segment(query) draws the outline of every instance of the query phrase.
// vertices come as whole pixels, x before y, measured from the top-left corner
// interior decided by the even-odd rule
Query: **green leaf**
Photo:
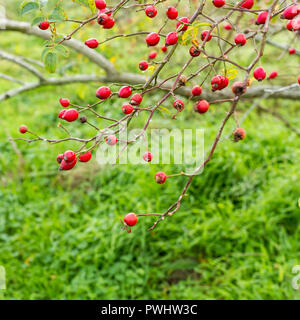
[[[95,1],[93,0],[88,0],[89,8],[91,9],[92,13],[95,13],[96,11]]]
[[[66,19],[65,18],[65,17],[63,9],[59,7],[58,7],[54,8],[54,9],[49,17],[49,20],[53,22],[60,22]]]
[[[69,55],[69,50],[65,49],[67,48],[62,45],[58,45],[53,48],[59,53],[66,57],[70,56]]]
[[[32,26],[36,25],[45,20],[45,18],[40,16],[36,17],[35,17],[31,23]]]
[[[57,59],[57,55],[56,53],[52,51],[48,51],[45,56],[44,62],[46,70],[50,73],[54,73],[56,70]]]
[[[32,11],[37,10],[39,9],[39,5],[35,2],[23,2],[21,5],[21,15],[24,15]]]

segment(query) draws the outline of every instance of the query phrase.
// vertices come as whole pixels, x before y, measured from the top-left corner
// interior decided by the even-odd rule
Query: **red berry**
[[[199,113],[202,114],[206,113],[208,111],[209,107],[209,103],[205,100],[200,100],[202,101],[198,101],[194,107],[194,111]]]
[[[206,40],[206,42],[210,41],[212,39],[212,35],[211,33],[210,35],[208,30],[204,30],[201,34],[201,39],[202,41]]]
[[[242,128],[237,128],[233,133],[235,143],[236,142],[237,142],[244,139],[246,135],[246,133],[244,129]]]
[[[166,37],[166,46],[174,45],[175,44],[178,42],[178,34],[175,32],[170,32]]]
[[[95,5],[97,9],[101,10],[106,8],[106,2],[103,0],[95,0]]]
[[[223,0],[214,0],[212,1],[214,6],[219,8],[224,6],[225,5],[225,1]]]
[[[163,172],[157,172],[155,176],[155,179],[158,184],[162,184],[166,181],[167,177],[165,173]]]
[[[111,94],[111,91],[109,87],[107,87],[103,86],[103,87],[98,88],[96,92],[96,97],[103,100],[107,99]]]
[[[200,49],[196,48],[197,47],[192,46],[189,51],[189,52],[192,57],[196,57],[200,55],[201,53]]]
[[[71,170],[76,164],[77,163],[77,159],[76,156],[72,162],[68,162],[64,160],[61,161],[59,169],[61,170],[68,171],[66,170]]]
[[[118,140],[116,136],[112,135],[110,137],[109,135],[106,139],[106,143],[111,146],[115,145],[116,144]]]
[[[296,17],[298,13],[298,9],[297,5],[293,5],[289,6],[289,7],[285,9],[281,16],[281,18],[291,20],[295,17]]]
[[[61,98],[59,101],[62,106],[66,108],[67,107],[70,105],[70,100],[65,98]]]
[[[289,20],[286,25],[286,27],[289,31],[293,31],[293,20]]]
[[[296,53],[296,49],[294,48],[290,48],[289,51],[290,56],[291,55]]]
[[[160,40],[160,37],[158,33],[153,32],[149,34],[148,34],[145,40],[148,46],[154,46],[158,44]]]
[[[154,18],[157,14],[157,8],[156,10],[155,6],[151,5],[149,6],[147,6],[145,10],[146,15],[150,18]]]
[[[98,24],[99,24],[103,26],[104,24],[108,22],[108,19],[110,19],[108,15],[104,13],[102,13],[98,16],[97,20]]]
[[[197,85],[193,87],[192,90],[192,95],[195,96],[200,96],[202,93],[202,88],[199,86]]]
[[[141,94],[137,93],[135,94],[131,97],[130,103],[133,105],[136,105],[134,106],[140,105],[141,101],[142,103],[143,98]]]
[[[124,86],[119,90],[118,94],[120,98],[129,98],[127,97],[131,96],[132,92],[132,87],[128,86]]]
[[[278,76],[278,72],[277,71],[273,71],[273,73],[272,71],[268,77],[268,79],[273,79],[277,77]]]
[[[87,152],[83,154],[78,157],[80,162],[87,162],[91,159],[92,155],[90,151]]]
[[[174,7],[168,7],[167,11],[166,12],[167,17],[171,20],[173,20],[177,18],[178,16],[178,10]]]
[[[265,71],[262,67],[259,67],[255,69],[253,74],[255,79],[259,81],[260,81],[264,80],[266,76],[266,72]]]
[[[247,0],[240,6],[246,9],[251,9],[253,7],[254,3],[254,1],[252,0]]]
[[[300,86],[300,74],[298,77],[298,83]]]
[[[96,39],[92,38],[94,39],[89,39],[85,41],[85,45],[89,47],[90,48],[94,49],[98,47],[99,43],[98,43],[97,39]]]
[[[59,154],[56,159],[58,163],[61,163],[64,159],[63,158],[63,154]]]
[[[148,69],[148,65],[149,66],[147,61],[141,61],[139,64],[139,69],[142,71],[144,71]]]
[[[224,25],[224,28],[227,30],[231,30],[232,29],[232,25],[231,24],[228,24]]]
[[[266,21],[268,16],[268,11],[263,11],[265,12],[261,12],[258,16],[256,22],[257,25],[264,24],[265,24]],[[271,20],[271,17],[270,18]]]
[[[130,213],[128,214],[124,217],[124,221],[126,225],[131,227],[135,226],[138,220],[136,214],[134,213]]]
[[[71,150],[67,150],[69,151],[64,152],[63,157],[66,162],[71,162],[76,158],[76,154]]]
[[[228,78],[220,75],[216,75],[211,79],[212,91],[221,90],[228,86],[229,81]]]
[[[234,40],[237,45],[244,46],[246,44],[247,40],[244,34],[237,34],[234,39]]]
[[[149,162],[151,162],[153,158],[153,156],[151,152],[145,152],[143,155],[143,157],[144,161]]]
[[[68,111],[67,109],[63,115],[62,114],[62,119],[67,120],[65,121],[71,122],[77,120],[79,114],[77,110],[75,109],[68,109]]]
[[[115,22],[116,21],[112,18],[108,18],[106,22],[104,23],[103,28],[106,29],[110,29],[114,26]]]
[[[28,130],[26,125],[21,125],[19,129],[19,132],[23,134],[27,132]]]
[[[164,52],[168,51],[167,50],[167,45],[166,47],[165,45],[161,47],[161,51]]]
[[[221,76],[221,82],[219,91],[220,90],[221,90],[227,87],[229,83],[229,79],[227,77],[223,76]]]
[[[103,9],[102,9],[98,11],[98,15],[99,15],[103,13],[107,14],[109,17],[112,15],[112,11],[111,13],[110,10],[107,8]]]
[[[122,112],[125,114],[130,114],[132,113],[134,109],[132,105],[128,104],[126,104],[122,106]]]
[[[64,109],[60,111],[58,115],[59,118],[63,119],[63,117],[66,111],[66,109]]]
[[[149,53],[149,59],[155,59],[157,55],[157,52],[155,51],[153,51]]]
[[[180,30],[181,31],[186,31],[188,29],[188,25],[185,24],[190,24],[190,20],[186,17],[181,17],[183,18],[180,18],[176,25],[176,29],[177,29],[180,27]],[[182,26],[181,28],[180,25],[181,26]]]
[[[39,28],[42,30],[47,30],[48,29],[50,25],[48,21],[42,21],[41,23],[40,21]]]
[[[184,109],[184,102],[182,100],[178,99],[173,102],[173,107],[180,112]]]
[[[294,18],[292,21],[292,27],[293,31],[297,31],[300,30],[300,18]]]

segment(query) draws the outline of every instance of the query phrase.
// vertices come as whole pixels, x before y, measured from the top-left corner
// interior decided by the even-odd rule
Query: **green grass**
[[[99,166],[94,158],[89,164],[79,164],[72,172],[57,172],[56,155],[66,149],[79,146],[73,143],[50,145],[45,143],[27,144],[19,142],[14,145],[8,141],[8,136],[21,137],[17,130],[23,122],[32,130],[46,137],[63,137],[63,131],[57,128],[58,97],[65,96],[79,104],[93,103],[95,90],[100,84],[42,88],[1,103],[0,136],[0,264],[6,268],[7,290],[0,292],[1,299],[300,299],[300,293],[292,288],[292,266],[300,264],[300,209],[297,203],[300,197],[299,162],[300,139],[280,122],[270,116],[253,111],[243,124],[247,132],[246,140],[236,143],[224,138],[234,130],[235,122],[230,120],[213,158],[202,174],[195,178],[179,212],[163,221],[151,234],[145,230],[154,222],[154,217],[142,217],[130,235],[121,230],[120,220],[127,212],[162,212],[176,200],[186,181],[184,177],[173,178],[163,185],[156,185],[153,176],[160,169],[172,174],[181,170],[180,166],[141,165]],[[188,104],[175,122],[156,114],[150,127],[174,127],[205,128],[205,149],[210,147],[228,105],[213,106],[204,117],[191,113],[192,105]],[[12,53],[24,53],[39,59],[42,41],[29,37],[7,33],[16,36],[16,45],[7,37],[1,38],[0,45]],[[299,101],[261,101],[269,107],[277,107],[296,127],[299,122]],[[109,58],[114,54],[119,57],[117,66],[136,73],[136,59],[128,59],[119,52],[125,48],[113,44],[103,51]],[[25,80],[31,79],[28,74],[12,64],[1,61],[1,72],[16,75]],[[77,136],[89,137],[94,131],[79,123],[65,124]],[[76,64],[74,72],[97,72],[83,58],[74,55]],[[117,99],[103,106],[107,116],[120,116],[120,104]],[[144,100],[144,105],[152,105],[159,98],[153,94]],[[2,91],[11,88],[13,84],[0,80]],[[242,103],[240,116],[250,107],[251,103]],[[143,116],[134,125],[140,128],[145,120]],[[287,57],[278,63],[278,68],[284,68]],[[91,122],[101,126],[105,123],[90,118]],[[144,56],[147,51],[143,46],[138,55]],[[267,64],[270,72],[273,65]]]

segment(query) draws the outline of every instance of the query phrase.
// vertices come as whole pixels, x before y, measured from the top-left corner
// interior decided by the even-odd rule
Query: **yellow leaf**
[[[227,70],[226,75],[229,80],[231,80],[235,79],[238,73],[238,70],[236,69],[229,69],[231,70]]]

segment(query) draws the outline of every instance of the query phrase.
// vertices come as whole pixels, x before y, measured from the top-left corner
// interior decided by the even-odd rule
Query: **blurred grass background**
[[[214,157],[202,174],[194,180],[180,211],[162,223],[151,234],[146,231],[155,218],[141,218],[131,234],[121,231],[120,219],[128,212],[162,212],[176,200],[187,178],[175,178],[160,186],[154,182],[153,176],[159,170],[171,173],[180,171],[182,167],[154,165],[99,167],[95,158],[88,164],[80,164],[73,171],[62,173],[57,171],[56,155],[66,149],[76,148],[77,144],[67,143],[49,146],[45,143],[28,144],[19,142],[15,145],[7,140],[10,136],[19,137],[18,129],[21,124],[45,137],[62,137],[63,133],[57,126],[58,100],[61,96],[70,98],[75,105],[95,102],[94,94],[98,83],[43,88],[23,94],[1,103],[0,134],[0,264],[7,269],[7,290],[0,292],[1,299],[300,299],[300,293],[291,287],[292,267],[300,263],[299,220],[300,211],[297,202],[300,197],[299,162],[300,139],[280,122],[271,116],[253,111],[242,125],[247,131],[246,140],[236,144],[229,139],[223,139],[217,149]],[[166,115],[157,114],[151,124],[151,128],[174,127],[205,128],[205,147],[210,147],[228,105],[216,105],[203,117],[193,115],[191,102],[175,121],[170,121]],[[98,49],[120,70],[137,72],[138,61],[146,58],[149,51],[142,37],[114,41]],[[144,14],[120,14],[120,28],[100,33],[96,24],[75,35],[77,39],[86,40],[87,36],[101,39],[118,32],[130,32],[153,29],[156,22],[144,18]],[[1,33],[0,48],[14,54],[40,59],[43,48],[43,40],[11,32]],[[280,57],[280,50],[268,46],[263,63],[268,72],[276,68],[281,76],[273,82],[279,84],[291,83],[298,71],[292,65],[299,65],[299,58],[285,55],[279,60],[271,61],[270,55]],[[61,57],[58,71],[63,74],[102,72],[82,56],[71,52],[68,58]],[[299,101],[261,100],[262,105],[279,111],[297,127],[299,123]],[[6,73],[25,81],[34,81],[29,73],[11,63],[0,60],[0,73]],[[75,136],[89,137],[96,132],[77,122],[66,125]],[[69,0],[65,3],[69,17],[84,18],[90,13]],[[245,65],[254,54],[248,45],[230,57]],[[14,0],[6,4],[8,18],[29,21],[31,16],[19,17],[16,9],[20,2]],[[164,75],[173,74],[178,63],[188,56],[188,47],[183,46]],[[120,102],[115,99],[103,107],[107,116],[120,117]],[[161,97],[159,93],[146,97],[144,105],[152,105]],[[17,85],[0,79],[1,93]],[[239,112],[240,118],[250,106],[251,102],[241,102]],[[224,137],[231,133],[235,126],[234,120],[230,120],[225,130]],[[134,126],[141,127],[146,118],[135,119]],[[72,29],[72,25],[58,26],[65,33]],[[90,119],[95,124],[105,127],[106,122]],[[190,8],[182,6],[182,15],[189,13]],[[279,34],[277,38],[286,40],[286,34]],[[171,102],[166,106],[172,112]]]

